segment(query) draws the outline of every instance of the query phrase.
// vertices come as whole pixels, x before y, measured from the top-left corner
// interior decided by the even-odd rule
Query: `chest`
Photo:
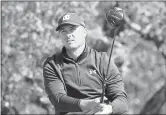
[[[102,76],[99,75],[100,70],[99,69],[94,63],[89,63],[91,62],[84,64],[72,63],[68,64],[64,64],[63,68],[62,69],[62,73],[64,80],[65,84],[69,85],[68,86],[76,88],[81,90],[84,89],[85,89],[85,90],[90,88],[93,89],[101,89],[102,87]]]

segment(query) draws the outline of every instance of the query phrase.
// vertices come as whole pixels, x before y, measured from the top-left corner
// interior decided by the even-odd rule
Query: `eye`
[[[65,34],[66,32],[64,30],[60,30],[60,34]]]
[[[70,27],[71,32],[72,31],[75,31],[77,27],[78,26],[74,26]]]

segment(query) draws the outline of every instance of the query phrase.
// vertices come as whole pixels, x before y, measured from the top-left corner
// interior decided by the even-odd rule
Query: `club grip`
[[[105,91],[106,85],[105,80],[102,87],[102,92],[100,100],[100,103],[104,103],[104,101]]]

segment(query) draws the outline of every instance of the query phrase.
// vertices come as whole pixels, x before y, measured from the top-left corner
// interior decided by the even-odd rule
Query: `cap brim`
[[[56,32],[57,31],[63,26],[68,24],[71,25],[80,25],[80,24],[73,22],[65,22],[61,24],[56,28]]]

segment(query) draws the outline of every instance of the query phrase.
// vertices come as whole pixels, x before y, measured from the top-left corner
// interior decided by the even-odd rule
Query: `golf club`
[[[113,40],[111,47],[111,50],[109,58],[109,62],[107,68],[107,74],[108,74],[110,63],[112,55],[113,48],[115,40],[115,36],[116,36],[118,30],[122,24],[122,19],[123,21],[124,14],[122,9],[118,7],[114,7],[114,8],[109,10],[106,14],[106,19],[108,22],[113,28],[114,29]],[[105,77],[104,75],[104,77],[102,89],[102,94],[101,96],[100,103],[104,103],[104,99],[105,93],[106,83],[107,79]]]

